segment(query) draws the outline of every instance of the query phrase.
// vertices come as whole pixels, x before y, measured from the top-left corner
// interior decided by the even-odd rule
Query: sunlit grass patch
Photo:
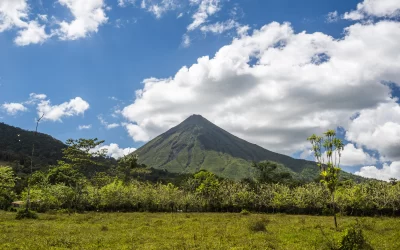
[[[346,228],[355,223],[356,217],[339,217],[339,230],[334,229],[332,217],[276,214],[251,214],[251,216],[244,216],[239,213],[108,213],[60,214],[40,214],[38,220],[15,220],[15,213],[0,212],[0,249],[324,249],[326,245],[321,230],[333,240],[339,242]],[[400,224],[396,218],[373,218],[367,217],[359,219],[360,223],[364,230],[364,237],[374,249],[400,249]],[[250,230],[249,225],[261,224],[256,230]]]

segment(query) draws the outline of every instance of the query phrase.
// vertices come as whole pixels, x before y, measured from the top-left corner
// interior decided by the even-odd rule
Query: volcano
[[[151,167],[158,169],[164,169],[170,172],[179,173],[194,173],[202,169],[212,172],[220,176],[232,179],[240,179],[254,176],[254,170],[251,166],[252,162],[269,161],[277,162],[282,164],[280,171],[290,172],[293,176],[305,179],[310,179],[318,177],[318,169],[314,162],[293,158],[285,155],[273,152],[239,138],[233,135],[212,123],[200,115],[192,115],[181,123],[155,138],[134,152],[139,156],[139,162]]]

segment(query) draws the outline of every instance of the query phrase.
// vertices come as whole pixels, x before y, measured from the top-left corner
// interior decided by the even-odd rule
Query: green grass
[[[327,235],[333,235],[336,240],[340,239],[342,232],[334,231],[332,218],[319,216],[269,215],[252,214],[245,216],[240,214],[162,213],[106,213],[64,214],[40,214],[39,220],[15,220],[15,213],[0,212],[0,249],[292,249],[324,249],[324,238],[321,232],[321,227]],[[366,238],[374,249],[400,249],[400,224],[398,219],[380,217],[378,218],[360,218]],[[339,217],[339,224],[341,229],[355,222],[356,218],[352,217]],[[259,227],[261,222],[265,225],[265,230]],[[254,230],[256,224],[258,230]]]

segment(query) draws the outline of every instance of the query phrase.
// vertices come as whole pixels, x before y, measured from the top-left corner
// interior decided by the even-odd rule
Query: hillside
[[[140,162],[157,169],[165,169],[171,172],[184,173],[193,173],[201,169],[205,169],[227,178],[239,179],[253,176],[254,171],[251,167],[251,161],[258,162],[268,160],[280,163],[286,166],[280,170],[289,172],[296,178],[310,180],[316,178],[318,174],[317,168],[314,162],[292,158],[288,156],[273,152],[239,138],[220,128],[201,116],[199,115],[192,115],[180,124],[157,137],[137,150],[134,154],[138,154]]]
[[[319,176],[318,170],[315,162],[297,159],[284,155],[273,152],[239,138],[220,128],[203,117],[199,115],[192,115],[180,124],[155,138],[134,152],[139,156],[139,162],[157,169],[163,169],[177,173],[193,173],[203,169],[210,171],[223,177],[234,179],[240,179],[253,176],[255,170],[250,166],[253,161],[258,162],[268,160],[278,162],[285,166],[278,171],[283,171],[290,172],[295,179],[312,180]],[[360,181],[362,177],[343,172],[341,177],[348,178]]]
[[[32,151],[32,144],[35,142],[34,162],[38,167],[43,166],[56,164],[57,160],[60,160],[62,156],[62,149],[66,147],[66,145],[60,141],[46,134],[38,133],[35,137],[35,132],[25,130],[2,123],[0,123],[0,162],[10,162],[17,161],[22,165],[28,166],[30,163],[30,158]]]

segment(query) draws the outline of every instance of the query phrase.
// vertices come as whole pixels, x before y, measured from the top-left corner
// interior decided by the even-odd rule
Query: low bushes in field
[[[267,219],[255,219],[257,220],[252,220],[248,225],[249,230],[252,232],[264,232],[266,231],[266,227],[269,222]]]
[[[313,215],[322,214],[331,214],[331,199],[326,188],[318,183],[310,183],[295,187],[291,187],[281,184],[259,184],[255,187],[247,183],[224,180],[215,181],[209,187],[202,183],[190,186],[186,185],[179,187],[169,184],[155,184],[136,181],[125,182],[116,179],[101,186],[95,186],[88,182],[78,187],[68,186],[61,183],[53,185],[35,185],[31,189],[32,208],[40,212],[55,210],[76,211],[135,211],[168,212],[176,211],[191,212],[243,212],[247,211],[275,213],[309,214]],[[347,184],[338,188],[336,196],[336,202],[337,212],[349,215],[400,215],[400,183],[394,184],[382,182],[367,182],[360,184]],[[26,193],[20,198],[25,199]]]
[[[251,214],[248,210],[244,209],[239,213],[242,215],[250,215]]]
[[[19,210],[16,215],[16,219],[20,220],[23,219],[37,219],[38,217],[37,213],[33,211],[24,209],[20,210]]]
[[[365,239],[361,225],[359,223],[355,223],[357,224],[352,225],[348,228],[345,231],[341,240],[340,245],[340,250],[367,250],[372,249]]]

